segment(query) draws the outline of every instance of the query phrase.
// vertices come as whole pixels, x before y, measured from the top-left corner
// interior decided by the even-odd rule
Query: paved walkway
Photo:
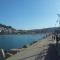
[[[49,45],[51,42],[51,37],[49,37],[47,38],[42,40],[36,43],[29,47],[25,49],[23,50],[25,51],[22,51],[11,57],[5,60],[37,60],[39,56],[39,58],[40,60],[44,59],[47,54],[45,53],[48,51]]]

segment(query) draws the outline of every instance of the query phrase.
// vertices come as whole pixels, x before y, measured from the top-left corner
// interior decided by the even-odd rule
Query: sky
[[[0,23],[2,24],[9,25],[17,29],[40,29],[45,28],[58,26],[56,24],[57,17],[58,18],[56,14],[59,14],[60,12],[60,0],[0,0]]]

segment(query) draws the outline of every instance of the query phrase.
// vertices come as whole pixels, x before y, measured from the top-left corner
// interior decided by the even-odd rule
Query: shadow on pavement
[[[58,60],[58,56],[56,48],[56,44],[50,44],[47,52],[47,55],[46,55],[44,60]]]
[[[37,56],[35,60],[59,60],[58,53],[57,54],[56,44],[49,44],[49,47],[47,53],[46,51],[46,55],[43,54],[43,56],[39,55]]]

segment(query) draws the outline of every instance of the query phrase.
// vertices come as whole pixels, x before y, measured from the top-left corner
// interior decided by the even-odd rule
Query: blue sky
[[[9,25],[17,29],[38,29],[50,27],[54,27],[56,23],[57,17],[57,15],[55,14],[60,13],[60,0],[0,0],[0,23],[4,24]]]

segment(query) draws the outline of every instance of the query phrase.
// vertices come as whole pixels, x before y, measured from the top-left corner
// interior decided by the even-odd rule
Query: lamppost
[[[60,14],[57,14],[58,18],[57,20],[58,26],[59,28],[60,26]]]

